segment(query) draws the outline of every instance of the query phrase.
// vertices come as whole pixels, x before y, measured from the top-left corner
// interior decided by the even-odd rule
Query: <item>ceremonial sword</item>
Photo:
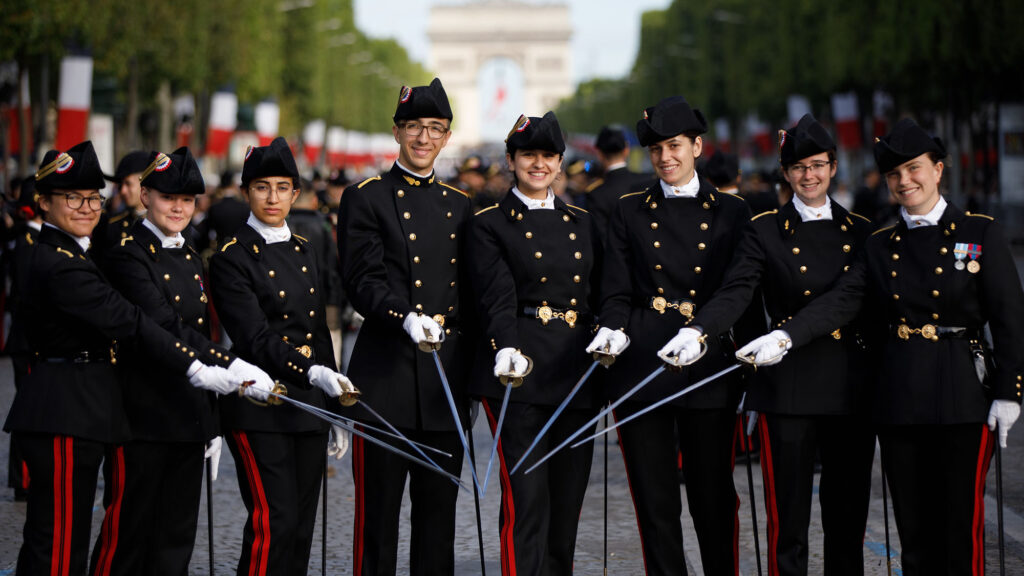
[[[514,363],[510,357],[510,374],[499,375],[499,381],[505,388],[503,399],[493,436],[492,446],[489,457],[484,480],[481,489],[481,498],[485,495],[491,472],[493,463],[497,448],[512,389],[517,388],[522,385],[524,377],[532,372],[533,360],[523,354],[528,363],[527,367],[522,374],[515,375]]]
[[[510,476],[515,473],[538,444],[567,406],[582,386],[588,379],[599,364],[609,367],[614,361],[615,356],[602,352],[594,352],[594,361],[566,396],[539,432],[529,447],[523,454],[513,468],[509,471]]]

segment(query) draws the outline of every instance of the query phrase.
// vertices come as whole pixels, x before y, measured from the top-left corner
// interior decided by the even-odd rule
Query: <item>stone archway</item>
[[[484,0],[460,5],[432,6],[428,31],[431,47],[428,65],[441,79],[452,102],[455,119],[455,145],[464,149],[482,145],[485,131],[493,139],[494,129],[481,130],[488,111],[484,109],[480,83],[481,69],[490,62],[507,59],[515,63],[521,72],[522,109],[494,121],[511,126],[520,113],[536,116],[554,108],[560,99],[572,94],[569,6],[562,4],[535,4],[513,0]]]

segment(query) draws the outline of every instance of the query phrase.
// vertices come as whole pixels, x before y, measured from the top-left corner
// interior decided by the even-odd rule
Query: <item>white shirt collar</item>
[[[617,169],[627,167],[627,163],[624,161],[620,161],[622,162],[613,163],[608,166],[605,171],[610,172]]]
[[[44,226],[50,227],[63,233],[71,238],[80,246],[83,251],[88,251],[91,244],[91,240],[89,236],[78,237],[70,234],[62,229],[48,222],[44,222]]]
[[[36,231],[40,231],[42,227],[42,223],[34,220],[28,220],[26,223],[28,227],[35,229]]]
[[[414,177],[419,178],[429,179],[433,172],[433,167],[427,174],[419,174],[412,170],[404,166],[400,161],[396,159],[395,163],[400,169]]]
[[[290,240],[292,235],[288,226],[287,222],[283,223],[281,227],[272,227],[267,225],[254,216],[251,212],[246,223],[261,235],[267,244],[283,242]]]
[[[800,199],[798,195],[794,194],[792,200],[794,206],[801,218],[802,222],[829,220],[833,220],[831,205],[831,199],[827,194],[825,197],[825,203],[819,207],[811,207],[807,205]]]
[[[554,209],[554,196],[553,192],[549,187],[546,197],[543,199],[533,199],[526,196],[516,187],[513,187],[511,192],[525,204],[528,210],[541,209]]]
[[[180,232],[175,234],[174,236],[167,236],[152,222],[147,217],[142,221],[144,226],[148,228],[160,241],[163,248],[182,248],[185,244],[184,238]]]
[[[699,179],[695,170],[694,174],[690,181],[681,187],[672,186],[664,181],[660,181],[662,189],[666,198],[695,198],[700,186]]]
[[[908,213],[904,207],[900,207],[900,216],[906,222],[909,229],[928,226],[933,226],[937,225],[947,206],[945,199],[940,195],[939,199],[935,206],[926,215],[912,215]]]

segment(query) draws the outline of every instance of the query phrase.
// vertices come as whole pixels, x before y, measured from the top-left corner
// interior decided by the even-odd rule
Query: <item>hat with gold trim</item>
[[[506,152],[511,155],[518,150],[543,150],[563,154],[566,148],[560,127],[557,118],[553,112],[549,111],[542,117],[529,117],[521,115],[506,138]]]
[[[889,133],[875,142],[873,150],[877,166],[880,173],[884,174],[898,166],[923,154],[930,153],[942,158],[946,157],[947,151],[941,138],[931,136],[916,123],[912,119],[904,118],[897,123]]]
[[[142,174],[141,181],[142,186],[158,191],[164,194],[196,195],[205,193],[205,183],[198,166],[187,147],[180,147],[169,155],[161,152],[151,152],[149,164]]]
[[[49,193],[56,189],[67,190],[99,190],[107,187],[98,159],[91,141],[84,141],[63,152],[56,150],[51,150],[46,153],[35,176],[36,189],[41,193]]]
[[[399,98],[393,119],[396,124],[400,121],[422,118],[444,118],[452,121],[453,116],[449,101],[442,83],[438,78],[434,78],[428,86],[421,86],[413,87],[403,86],[400,91]]]
[[[641,118],[637,123],[637,134],[640,145],[645,147],[681,134],[698,135],[707,132],[707,123],[700,110],[692,108],[683,96],[672,96],[663,99],[654,106],[645,109]]]
[[[836,148],[835,142],[828,132],[810,113],[803,115],[796,125],[788,130],[779,130],[779,158],[781,166],[788,166],[808,157],[825,152],[834,152]]]
[[[274,176],[291,178],[297,181],[300,176],[291,150],[286,141],[283,137],[276,137],[268,146],[256,147],[250,147],[246,154],[242,171],[241,182],[244,188],[254,179]]]

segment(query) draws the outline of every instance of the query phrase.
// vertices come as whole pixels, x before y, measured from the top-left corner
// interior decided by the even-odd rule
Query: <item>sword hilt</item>
[[[428,353],[441,350],[441,345],[445,339],[445,335],[443,331],[440,334],[438,340],[434,340],[432,335],[428,329],[424,326],[423,331],[425,339],[420,341],[417,345],[420,351]]]
[[[696,357],[686,362],[678,362],[678,356],[672,356],[665,359],[669,371],[676,372],[681,371],[683,367],[689,366],[699,361],[707,352],[708,348],[706,342],[707,334],[702,334],[698,339],[700,346],[700,350]]]
[[[351,391],[345,391],[337,398],[343,407],[350,407],[356,404],[359,400],[361,396],[361,391],[353,387]]]
[[[274,386],[271,391],[271,394],[265,402],[257,400],[252,397],[245,394],[245,389],[255,384],[255,381],[244,381],[239,388],[239,395],[244,397],[253,404],[263,407],[270,405],[277,406],[283,404],[283,400],[272,395],[287,396],[287,390],[284,385],[276,381]]]
[[[532,372],[533,366],[533,362],[531,358],[525,355],[521,355],[527,360],[527,367],[522,374],[514,374],[514,364],[510,358],[510,373],[501,375],[499,377],[499,381],[502,385],[517,388],[523,384],[523,379]]]
[[[601,364],[603,367],[608,368],[615,362],[616,356],[610,353],[610,344],[606,344],[603,350],[595,350],[592,354],[593,359]]]

